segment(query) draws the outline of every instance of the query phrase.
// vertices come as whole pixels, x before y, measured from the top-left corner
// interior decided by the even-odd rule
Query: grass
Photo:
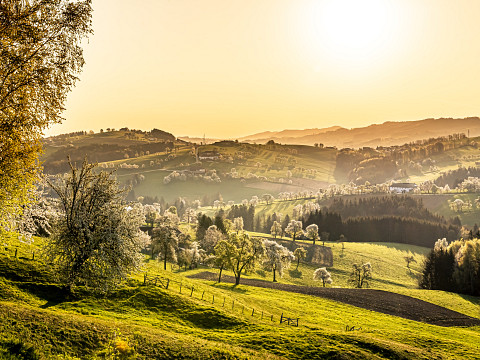
[[[37,258],[31,261],[32,250],[38,253],[42,240],[37,238],[33,245],[22,244],[13,236],[3,236],[4,246],[0,252],[0,359],[87,359],[106,358],[115,346],[114,337],[120,338],[133,347],[139,358],[220,359],[311,359],[320,358],[343,359],[376,359],[380,358],[419,359],[446,358],[473,359],[477,356],[480,339],[480,328],[443,328],[370,311],[320,298],[268,289],[257,288],[190,279],[185,276],[206,270],[200,269],[185,271],[175,268],[165,271],[157,261],[146,259],[143,271],[132,276],[122,287],[108,295],[97,295],[81,288],[77,289],[76,296],[67,296],[55,281],[51,270]],[[479,299],[439,291],[429,292],[416,289],[413,279],[405,276],[406,268],[402,256],[408,249],[420,260],[426,249],[394,244],[346,244],[341,258],[341,244],[330,244],[334,256],[333,277],[336,285],[342,285],[352,261],[371,260],[375,279],[372,285],[423,299],[479,318]],[[143,272],[171,279],[169,289],[152,286],[142,286]],[[286,276],[279,281],[289,283],[313,284],[310,273],[315,267],[301,263],[302,279]],[[300,327],[289,327],[278,322],[281,313],[288,317],[300,318]],[[345,332],[345,325],[361,327],[360,331]],[[260,272],[249,273],[249,277],[264,278]],[[419,272],[418,264],[412,264],[412,271]],[[17,259],[13,256],[17,247]],[[271,278],[267,271],[265,278]]]

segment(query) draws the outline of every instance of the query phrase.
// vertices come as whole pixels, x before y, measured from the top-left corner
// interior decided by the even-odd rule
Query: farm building
[[[390,186],[390,192],[395,193],[401,194],[402,193],[409,193],[414,191],[417,187],[417,185],[413,183],[392,183]]]
[[[212,160],[214,161],[219,159],[220,158],[220,154],[218,152],[214,151],[206,151],[199,154],[198,157],[201,160]]]

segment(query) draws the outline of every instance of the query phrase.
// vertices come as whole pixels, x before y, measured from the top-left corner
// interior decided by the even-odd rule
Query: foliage
[[[354,287],[359,288],[363,288],[364,286],[368,287],[369,285],[369,281],[371,280],[372,276],[372,267],[369,261],[361,266],[357,264],[353,264],[352,266],[353,268],[352,272],[350,276],[350,282]]]
[[[318,268],[314,271],[313,276],[314,280],[321,280],[322,282],[323,287],[325,287],[325,284],[330,284],[333,282],[331,278],[331,274],[327,271],[325,267],[320,267],[322,268]]]
[[[285,247],[272,240],[264,240],[263,245],[265,248],[265,254],[263,262],[263,265],[265,269],[273,271],[273,282],[276,282],[276,271],[282,277],[284,270],[289,268],[291,263],[295,258],[294,254],[289,250]]]
[[[305,236],[313,241],[313,244],[315,244],[315,240],[319,239],[318,238],[318,225],[314,224],[311,224],[307,226],[305,230]]]
[[[212,254],[217,243],[224,238],[222,232],[218,230],[216,225],[211,225],[207,230],[203,239],[202,238],[199,242],[200,247],[208,254]]]
[[[295,220],[291,220],[287,227],[286,226],[285,232],[291,236],[293,241],[297,240],[296,239],[299,235],[303,235],[302,224],[302,222],[300,221]]]
[[[44,250],[50,260],[56,263],[61,281],[70,287],[80,283],[105,292],[115,286],[140,266],[141,231],[138,229],[144,220],[143,212],[139,206],[127,207],[124,201],[125,190],[119,188],[117,182],[110,173],[102,171],[96,172],[96,165],[87,163],[86,158],[80,170],[70,163],[71,172],[48,181],[49,184],[59,197],[62,208],[61,216]]]
[[[151,236],[153,251],[155,253],[161,253],[163,258],[164,266],[165,271],[166,269],[167,259],[176,262],[177,258],[177,251],[179,239],[181,232],[178,226],[170,217],[165,215],[157,219],[156,226],[153,230],[152,237]]]
[[[281,235],[283,230],[281,225],[278,221],[274,221],[270,229],[270,232],[274,237],[275,238],[280,235]]]
[[[263,257],[265,252],[265,248],[263,244],[263,241],[257,238],[251,238],[246,233],[238,234],[232,232],[226,242],[227,244],[222,243],[222,247],[225,247],[225,252],[229,258],[228,262],[233,272],[236,279],[236,285],[240,284],[240,280],[242,272],[245,271],[253,270],[257,261]]]
[[[296,270],[298,270],[299,265],[301,260],[305,259],[307,254],[307,253],[306,249],[302,247],[299,247],[294,250],[293,254],[297,262]]]
[[[427,289],[434,289],[450,291],[479,296],[480,294],[480,240],[478,239],[453,241],[450,245],[445,239],[439,239],[436,243],[434,248],[427,257],[424,264],[422,278],[420,282],[421,287]]]
[[[232,220],[239,217],[242,217],[244,226],[244,230],[253,231],[254,223],[255,210],[255,206],[251,205],[250,206],[244,205],[233,205],[227,214],[227,218]]]
[[[29,190],[36,178],[39,165],[37,157],[41,149],[40,140],[45,128],[62,120],[61,115],[67,94],[73,87],[84,62],[80,43],[91,31],[91,0],[77,1],[51,0],[14,1],[8,0],[0,3],[0,167],[0,226],[5,227],[11,221],[13,216],[21,212],[21,206],[29,201]]]

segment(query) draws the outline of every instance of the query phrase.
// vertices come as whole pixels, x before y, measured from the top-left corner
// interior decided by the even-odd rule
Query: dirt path
[[[480,326],[480,319],[475,318],[411,297],[381,290],[365,289],[332,288],[314,287],[283,284],[252,279],[242,279],[240,284],[265,288],[269,288],[315,296],[326,298],[366,309],[400,317],[412,320],[445,327],[454,326]],[[188,277],[216,281],[219,277],[215,274],[210,272],[202,272]],[[235,283],[235,277],[223,275],[222,282]]]

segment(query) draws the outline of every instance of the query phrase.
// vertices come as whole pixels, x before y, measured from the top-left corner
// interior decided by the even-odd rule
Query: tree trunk
[[[315,245],[315,238],[313,238],[313,245]]]
[[[235,275],[235,285],[239,285],[240,283],[240,278],[241,274],[239,272],[238,275]]]
[[[273,282],[276,282],[276,270],[274,267],[273,272]]]
[[[164,261],[164,270],[168,269],[167,268],[167,253],[165,250]]]
[[[297,263],[296,270],[298,270],[300,259],[299,257],[297,260]]]
[[[224,266],[222,265],[220,268],[218,282],[219,284],[221,281],[222,271]]]

